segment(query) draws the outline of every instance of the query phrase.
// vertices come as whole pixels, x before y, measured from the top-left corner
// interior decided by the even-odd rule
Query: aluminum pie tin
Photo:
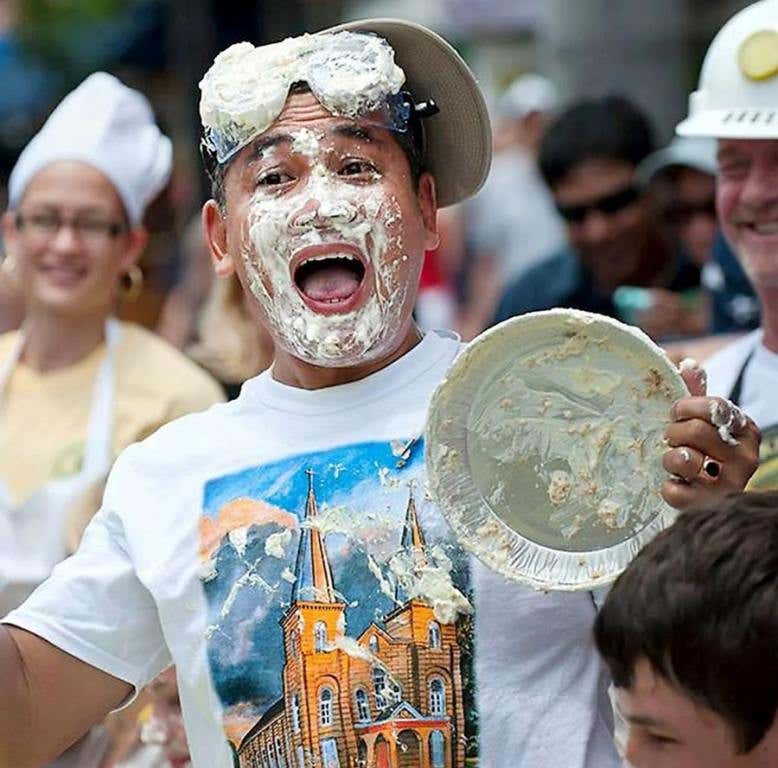
[[[662,500],[664,434],[672,403],[689,393],[680,375],[662,351],[641,331],[603,316],[572,310],[552,310],[515,317],[485,332],[465,348],[433,395],[426,426],[426,460],[430,491],[463,547],[503,577],[538,589],[571,591],[591,589],[611,583],[645,544],[674,520],[677,513]]]

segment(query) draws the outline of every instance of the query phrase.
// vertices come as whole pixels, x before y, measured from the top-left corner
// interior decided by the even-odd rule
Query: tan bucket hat
[[[424,120],[426,139],[425,167],[436,179],[438,207],[447,207],[476,194],[485,181],[491,164],[492,144],[490,121],[483,95],[471,70],[454,48],[438,34],[419,24],[397,19],[365,19],[345,23],[320,32],[334,32],[343,30],[372,32],[384,38],[395,50],[395,62],[405,71],[407,88],[417,101],[434,100],[441,112]]]

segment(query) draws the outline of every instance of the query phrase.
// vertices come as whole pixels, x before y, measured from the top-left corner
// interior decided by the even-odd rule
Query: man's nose
[[[587,242],[595,244],[601,243],[608,238],[611,229],[609,217],[598,210],[589,210],[582,224],[582,233]]]
[[[328,227],[352,223],[357,217],[357,207],[347,200],[337,198],[320,200],[312,197],[303,206],[293,213],[290,222],[293,228],[302,229],[313,227]]]
[[[750,206],[757,207],[778,203],[778,186],[775,173],[762,168],[758,164],[754,164],[745,180],[740,197],[740,202]]]

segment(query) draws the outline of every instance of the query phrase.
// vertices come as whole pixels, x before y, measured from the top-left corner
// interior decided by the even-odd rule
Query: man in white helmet
[[[778,0],[763,0],[744,9],[727,22],[711,44],[704,61],[698,90],[690,96],[689,116],[676,129],[681,136],[712,137],[718,139],[717,209],[723,232],[753,284],[762,306],[762,327],[714,356],[707,365],[710,393],[730,398],[753,418],[762,431],[761,466],[751,482],[751,488],[778,488]]]

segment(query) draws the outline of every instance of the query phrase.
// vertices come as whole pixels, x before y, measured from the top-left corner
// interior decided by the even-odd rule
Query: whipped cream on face
[[[346,366],[375,359],[386,353],[402,322],[402,310],[408,289],[396,276],[400,261],[404,258],[400,230],[401,217],[398,202],[379,184],[367,186],[350,183],[328,169],[322,160],[327,150],[319,148],[319,137],[306,128],[292,134],[293,142],[307,154],[313,150],[312,139],[318,148],[307,182],[299,189],[279,196],[258,190],[251,201],[243,250],[244,263],[252,292],[262,306],[274,338],[288,353],[314,364]],[[349,257],[348,248],[356,249],[364,261],[365,273],[358,291],[369,289],[369,295],[352,311],[334,314],[323,314],[310,308],[295,285],[292,264],[296,255],[305,247],[332,245],[325,258]]]
[[[234,44],[218,55],[200,83],[201,94],[200,113],[206,143],[216,154],[219,162],[223,162],[269,127],[282,110],[291,84],[306,81],[322,105],[333,114],[352,118],[380,107],[388,96],[397,94],[405,81],[404,71],[394,63],[394,51],[384,39],[368,34],[342,31],[289,38],[278,43],[258,47],[246,42]]]

